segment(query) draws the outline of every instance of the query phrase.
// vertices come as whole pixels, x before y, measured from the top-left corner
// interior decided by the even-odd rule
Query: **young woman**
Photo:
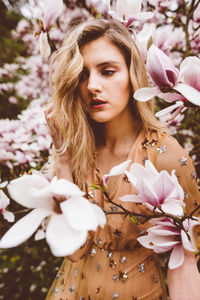
[[[80,188],[84,189],[89,199],[106,210],[117,211],[116,207],[105,200],[99,191],[90,190],[91,184],[97,183],[100,177],[105,174],[114,166],[128,159],[141,164],[147,159],[153,162],[158,171],[164,169],[170,172],[175,169],[180,183],[184,190],[187,210],[191,212],[199,199],[198,189],[191,160],[175,139],[166,134],[158,121],[154,117],[152,100],[146,103],[139,103],[132,98],[135,90],[149,85],[144,64],[140,53],[132,37],[125,27],[117,21],[93,20],[80,25],[70,33],[63,47],[59,49],[52,62],[53,78],[53,104],[46,111],[46,116],[54,144],[55,154],[55,171],[58,177],[74,181]],[[103,300],[114,299],[133,300],[156,300],[167,299],[165,286],[159,265],[159,257],[151,251],[140,246],[137,241],[137,237],[143,234],[150,224],[136,225],[122,215],[107,215],[107,222],[104,228],[90,233],[87,241],[83,247],[69,257],[65,258],[46,299],[78,300],[82,299]],[[168,283],[171,300],[180,300],[199,299],[200,278],[196,265],[194,255],[186,253],[183,265],[177,269],[168,271]],[[108,182],[108,195],[115,203],[120,203],[119,197],[126,194],[136,193],[130,184],[123,180],[123,176],[111,177]],[[135,212],[145,213],[146,209],[139,205],[131,203],[122,203],[126,208]]]

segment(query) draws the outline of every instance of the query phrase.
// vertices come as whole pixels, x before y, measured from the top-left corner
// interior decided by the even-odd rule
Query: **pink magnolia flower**
[[[7,231],[0,241],[0,248],[8,248],[17,246],[25,241],[34,233],[47,217],[49,217],[45,235],[52,252],[56,256],[63,256],[72,254],[84,244],[87,238],[87,232],[90,230],[96,230],[99,225],[102,227],[105,225],[106,219],[104,214],[101,208],[91,203],[83,197],[84,193],[76,185],[69,181],[63,179],[57,180],[56,176],[50,183],[43,175],[32,174],[34,175],[25,175],[10,182],[8,186],[9,193],[16,202],[28,208],[32,209],[32,211],[22,218]],[[55,203],[53,198],[57,196],[66,199],[59,204],[60,213],[55,213],[54,208]],[[37,233],[36,238],[37,239],[41,238],[41,234]]]
[[[165,170],[163,170],[159,173],[155,168],[151,162],[147,160],[144,167],[136,163],[131,165],[130,170],[125,172],[130,182],[136,189],[137,195],[127,195],[119,198],[121,200],[127,202],[144,203],[150,210],[154,210],[156,207],[156,212],[160,212],[162,211],[168,214],[177,216],[181,216],[184,214],[183,207],[185,206],[184,199],[184,193],[182,188],[179,184],[176,176],[175,175],[175,170],[172,171],[171,175]]]
[[[147,69],[152,80],[156,87],[149,87],[138,89],[134,94],[134,98],[139,101],[143,102],[147,101],[163,92],[169,92],[178,82],[179,73],[178,69],[174,66],[170,58],[161,50],[156,47],[157,46],[152,45],[149,50],[147,56]]]
[[[153,13],[151,12],[141,12],[142,0],[117,0],[116,6],[116,10],[114,7],[114,10],[110,10],[108,13],[114,18],[119,20],[119,21],[123,22],[125,21],[129,23],[129,25],[135,20],[139,20],[144,21],[153,17]]]
[[[199,82],[200,74],[200,59],[194,56],[190,56],[186,58],[185,58],[181,64],[180,67],[180,80],[179,78],[180,83],[173,88],[177,91],[190,102],[193,104],[200,106],[200,80]]]
[[[159,49],[153,45],[149,49],[147,56],[147,69],[150,75],[152,80],[156,87],[149,87],[138,89],[134,94],[135,99],[139,101],[144,102],[149,100],[155,96],[159,96],[168,102],[172,102],[176,100],[186,101],[187,100],[193,104],[200,106],[200,86],[199,82],[200,70],[200,59],[196,57],[188,57],[184,59],[180,66],[180,76],[178,69],[174,67],[173,63],[167,55]],[[174,93],[175,90],[178,93]]]
[[[195,249],[191,241],[192,239],[192,229],[194,225],[198,223],[198,220],[185,219],[183,223],[184,230],[179,228],[175,226],[172,219],[162,217],[164,218],[157,218],[150,221],[154,226],[153,226],[147,230],[147,235],[139,237],[138,240],[141,244],[143,246],[147,248],[152,250],[157,253],[164,253],[172,250],[169,261],[168,266],[170,269],[174,269],[182,265],[184,258],[184,249],[191,252],[195,252]]]
[[[63,9],[63,0],[44,0],[44,16],[43,20],[44,28],[45,30],[50,27],[61,13],[62,13]]]
[[[15,218],[13,213],[6,210],[6,207],[9,205],[10,201],[10,200],[2,190],[0,190],[0,214],[2,214],[4,218],[5,219],[9,222],[14,222],[14,220]],[[5,183],[1,183],[1,187],[5,187]]]

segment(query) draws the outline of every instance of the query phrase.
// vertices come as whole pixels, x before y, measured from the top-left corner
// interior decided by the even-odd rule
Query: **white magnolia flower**
[[[141,12],[142,0],[117,0],[116,7],[117,8],[113,7],[113,9],[109,11],[109,14],[114,18],[119,20],[120,21],[126,21],[132,18],[133,19],[144,21],[153,17],[153,13],[151,12]]]
[[[8,190],[11,196],[15,201],[24,206],[33,210],[12,226],[5,234],[0,241],[0,248],[8,248],[18,246],[32,236],[32,235],[39,227],[48,216],[49,218],[46,228],[46,240],[50,247],[52,252],[56,256],[64,256],[72,254],[84,244],[87,238],[87,232],[90,230],[96,230],[99,225],[103,227],[106,221],[105,215],[101,208],[91,203],[83,197],[84,193],[73,183],[64,179],[59,180],[55,177],[51,183],[42,175],[32,174],[34,175],[26,175],[11,181],[8,186]],[[58,208],[59,212],[57,214],[54,210],[55,206],[55,202],[54,200],[56,196],[67,200],[65,200],[59,204]],[[36,239],[40,239],[44,234],[40,232],[36,234]]]

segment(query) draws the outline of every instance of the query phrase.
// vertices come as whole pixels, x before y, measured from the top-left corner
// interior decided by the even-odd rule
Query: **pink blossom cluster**
[[[51,143],[51,139],[48,133],[42,107],[38,102],[39,101],[34,101],[28,109],[24,111],[19,115],[17,120],[0,120],[0,162],[6,165],[10,168],[12,168],[17,165],[28,164],[32,167],[36,167],[37,162],[42,162],[41,152],[49,150]]]

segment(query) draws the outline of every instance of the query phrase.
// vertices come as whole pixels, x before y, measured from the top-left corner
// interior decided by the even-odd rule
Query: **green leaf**
[[[91,187],[91,189],[96,189],[94,190],[99,189],[99,186],[93,184],[89,187]]]
[[[129,217],[132,223],[133,222],[135,224],[137,224],[138,223],[136,217],[132,215],[129,215]]]

